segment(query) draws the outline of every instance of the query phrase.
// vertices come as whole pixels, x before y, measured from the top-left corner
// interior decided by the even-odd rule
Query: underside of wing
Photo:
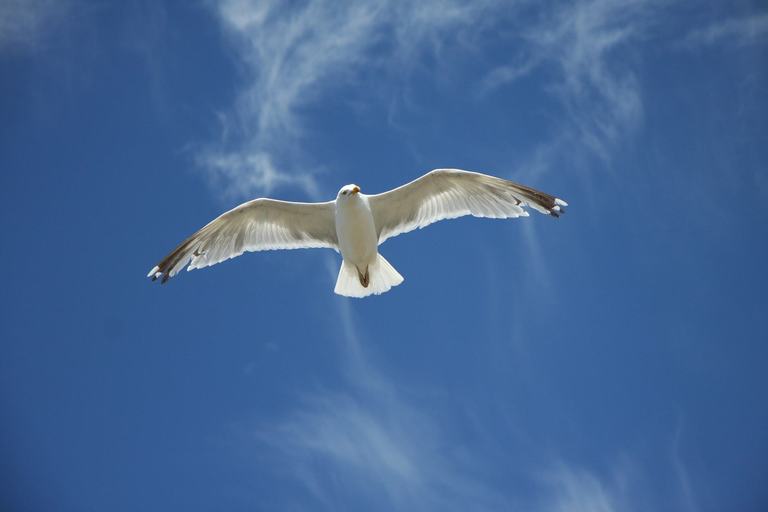
[[[510,218],[529,215],[524,207],[530,207],[542,213],[556,217],[564,212],[565,201],[550,195],[514,182],[483,174],[455,169],[436,169],[403,186],[381,194],[368,196],[380,242],[397,235],[424,227],[440,220],[472,215],[477,217]]]
[[[338,248],[334,217],[334,202],[318,203],[298,203],[262,198],[247,202],[223,214],[185,240],[153,268],[148,275],[153,280],[160,278],[163,283],[189,264],[188,270],[209,266],[240,255],[247,251],[256,251],[280,249],[317,248]]]

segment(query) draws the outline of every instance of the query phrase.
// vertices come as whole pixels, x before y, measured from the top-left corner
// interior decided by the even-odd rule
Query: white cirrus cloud
[[[343,391],[324,390],[306,394],[286,416],[259,422],[249,430],[260,445],[275,457],[275,476],[287,476],[308,496],[314,509],[338,510],[346,507],[351,500],[362,499],[368,510],[504,511],[508,509],[508,502],[501,492],[486,484],[476,470],[482,466],[482,461],[426,412],[404,398],[392,379],[387,375],[366,348],[349,301],[338,301],[340,369],[347,383]],[[335,273],[335,263],[328,258],[328,275]]]
[[[658,2],[643,0],[588,0],[580,2],[559,4],[554,8],[545,10],[539,22],[519,31],[519,49],[514,65],[504,65],[492,71],[486,78],[484,84],[487,89],[500,87],[520,79],[540,68],[554,69],[556,78],[549,82],[548,89],[559,101],[564,110],[559,127],[551,140],[543,142],[543,146],[532,154],[533,159],[528,167],[533,167],[531,175],[553,167],[555,161],[566,153],[572,158],[574,154],[584,153],[579,148],[587,148],[592,156],[608,161],[616,144],[642,124],[643,116],[642,94],[636,73],[632,66],[633,44],[645,37],[648,27],[654,23],[658,9]]]
[[[212,5],[224,31],[234,46],[244,77],[235,106],[221,115],[222,139],[202,150],[196,159],[226,191],[239,195],[268,192],[283,184],[298,185],[310,193],[314,193],[313,165],[302,149],[302,137],[306,136],[302,108],[315,104],[326,95],[358,78],[362,70],[396,76],[407,75],[411,66],[426,52],[438,55],[445,41],[461,37],[463,29],[476,29],[488,19],[484,14],[493,1],[464,2],[456,0],[413,2],[343,2],[331,0],[292,3],[256,0],[225,0]],[[384,87],[383,80],[370,87]]]
[[[455,43],[452,49],[478,47],[499,33],[486,29],[504,19],[510,36],[510,62],[491,69],[477,84],[481,96],[547,66],[557,74],[544,85],[562,105],[562,125],[552,139],[542,142],[548,156],[541,168],[552,168],[555,155],[573,155],[573,147],[586,148],[590,155],[608,161],[616,145],[643,123],[642,91],[630,58],[636,42],[642,39],[657,17],[661,2],[650,0],[595,0],[555,4],[544,9],[528,2],[434,0],[421,2],[338,2],[323,0],[287,4],[278,1],[226,0],[212,5],[242,69],[242,79],[234,106],[221,114],[222,137],[199,153],[196,161],[209,172],[213,182],[232,195],[245,196],[269,192],[281,185],[299,186],[311,195],[319,193],[313,177],[323,168],[302,150],[307,134],[307,109],[348,85],[364,81],[371,99],[385,102],[398,95],[396,88],[407,86],[408,76],[424,66],[440,68],[446,44]]]
[[[552,466],[546,473],[544,480],[547,491],[541,507],[542,512],[616,512],[633,510],[627,497],[622,484],[623,475],[619,471],[614,477],[614,482],[599,478],[593,473],[561,462]]]
[[[2,0],[0,4],[0,53],[35,49],[40,45],[52,28],[63,20],[70,7],[68,0]]]
[[[702,28],[695,29],[688,33],[684,40],[685,46],[692,46],[711,45],[721,43],[733,43],[744,46],[765,41],[768,37],[768,13],[762,13],[749,16],[737,17],[720,20]]]
[[[501,493],[485,484],[481,476],[469,468],[481,466],[477,461],[468,465],[465,452],[460,458],[454,454],[461,445],[446,435],[433,419],[413,408],[394,394],[348,393],[325,392],[312,395],[283,420],[271,423],[256,430],[256,438],[276,455],[280,469],[309,494],[313,503],[323,503],[330,510],[337,510],[351,499],[363,499],[370,504],[369,510],[505,510],[506,500]]]

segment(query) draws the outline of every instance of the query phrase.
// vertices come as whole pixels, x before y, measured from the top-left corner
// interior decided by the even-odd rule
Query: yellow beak
[[[350,193],[354,194],[359,193],[361,189],[357,186],[354,186]]]

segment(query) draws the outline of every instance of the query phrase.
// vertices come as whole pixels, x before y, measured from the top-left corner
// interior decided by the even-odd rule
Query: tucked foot
[[[358,274],[361,285],[365,288],[367,288],[369,284],[370,280],[369,271],[367,266],[365,272],[366,273],[362,274],[358,268]]]

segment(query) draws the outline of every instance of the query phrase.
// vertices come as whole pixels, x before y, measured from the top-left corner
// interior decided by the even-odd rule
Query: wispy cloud
[[[544,476],[545,487],[548,489],[541,510],[548,512],[616,512],[633,510],[625,488],[624,476],[622,471],[616,471],[611,481],[599,478],[589,471],[561,463],[555,464]]]
[[[619,53],[640,36],[648,21],[647,1],[631,1],[596,0],[576,4],[557,13],[553,26],[529,35],[530,39],[547,58],[558,63],[565,83],[555,87],[576,127],[580,139],[598,155],[605,160],[609,159],[611,147],[623,134],[634,129],[641,123],[643,114],[640,90],[635,74]]]
[[[0,53],[36,49],[43,41],[45,36],[54,25],[62,20],[69,9],[69,2],[65,0],[3,0],[0,4]]]
[[[476,461],[468,465],[466,453],[456,459],[458,444],[434,419],[404,398],[391,379],[386,376],[365,347],[348,300],[338,299],[340,323],[339,350],[342,371],[347,381],[344,391],[319,391],[306,395],[287,416],[260,423],[254,431],[258,441],[277,456],[282,472],[289,474],[311,498],[314,508],[321,506],[328,510],[337,510],[354,499],[363,499],[368,510],[508,510],[508,502],[502,493],[485,484],[480,476],[471,469],[482,466]],[[329,273],[337,269],[329,259]]]
[[[737,44],[742,46],[759,43],[768,39],[768,13],[761,13],[750,16],[721,20],[703,28],[696,29],[688,33],[684,40],[684,45],[691,46],[711,45],[721,43]]]
[[[323,503],[331,510],[337,510],[350,500],[363,498],[371,510],[505,510],[505,500],[501,494],[485,485],[481,478],[452,457],[456,445],[451,443],[432,420],[401,401],[374,395],[355,397],[350,394],[321,393],[309,398],[305,404],[282,422],[257,433],[260,440],[277,451],[284,469],[292,475],[302,475],[300,483],[316,503]]]
[[[441,424],[395,394],[385,395],[323,392],[312,395],[283,420],[264,425],[255,431],[256,439],[276,455],[276,473],[290,478],[310,499],[311,507],[335,511],[359,500],[370,510],[485,511],[527,510],[539,512],[627,512],[644,509],[637,503],[642,491],[630,473],[620,467],[614,467],[606,477],[580,466],[542,457],[542,464],[524,474],[502,479],[502,485],[489,485],[483,455],[472,451],[459,436],[449,435]]]
[[[480,97],[533,75],[554,100],[555,108],[551,110],[553,122],[545,136],[531,149],[521,152],[519,159],[510,165],[515,171],[515,179],[532,183],[541,182],[541,175],[557,169],[594,169],[598,163],[608,168],[618,147],[631,139],[642,125],[644,119],[642,88],[632,62],[637,62],[637,43],[645,39],[658,17],[660,3],[652,0],[587,0],[578,2],[565,2],[540,8],[533,17],[537,21],[514,31],[510,45],[513,50],[509,62],[489,71],[480,83]],[[547,271],[541,256],[535,226],[526,225],[524,239],[527,255],[524,261],[529,263],[537,276],[546,283]],[[581,175],[588,183],[595,175],[586,172]],[[585,194],[589,194],[592,187],[586,186]]]
[[[338,349],[341,369],[346,378],[343,390],[318,390],[304,395],[285,416],[261,420],[250,431],[260,446],[260,452],[273,454],[275,476],[283,476],[302,489],[298,494],[293,486],[290,491],[297,507],[330,510],[353,508],[355,503],[365,503],[367,510],[482,511],[530,510],[536,512],[622,512],[642,509],[632,505],[638,489],[625,465],[614,465],[607,476],[544,454],[547,450],[541,446],[540,462],[517,475],[492,483],[488,481],[488,455],[474,436],[461,435],[432,415],[428,408],[405,395],[370,352],[348,300],[338,299],[339,328]],[[335,274],[335,263],[328,259],[328,274]],[[485,439],[489,445],[498,446],[497,440]],[[513,435],[507,427],[504,436]],[[484,430],[481,436],[491,435]]]
[[[698,508],[696,499],[691,482],[688,470],[684,462],[680,452],[683,432],[683,421],[682,416],[678,419],[678,424],[672,440],[671,459],[672,468],[676,479],[679,492],[678,500],[682,505],[682,510],[689,512],[696,512]]]
[[[500,87],[523,77],[539,67],[553,66],[558,78],[551,83],[549,90],[561,103],[565,113],[560,128],[552,140],[544,142],[545,151],[534,152],[536,170],[540,172],[550,167],[561,151],[567,151],[573,156],[575,146],[588,148],[591,154],[605,161],[609,160],[614,145],[642,123],[643,113],[641,90],[635,73],[626,57],[631,53],[632,43],[643,37],[645,31],[653,19],[656,2],[646,1],[589,0],[581,2],[561,4],[557,8],[549,10],[539,23],[520,32],[521,42],[514,66],[504,65],[490,72],[485,81],[485,88]]]
[[[458,37],[454,29],[482,25],[484,8],[491,2],[463,2],[450,0],[422,2],[340,2],[330,0],[290,3],[274,1],[226,0],[213,6],[225,32],[236,48],[236,55],[243,68],[244,81],[234,107],[221,115],[222,139],[200,153],[198,162],[211,173],[213,180],[231,193],[242,195],[268,192],[278,186],[288,184],[300,186],[311,193],[315,190],[314,176],[319,168],[302,150],[302,141],[305,136],[302,108],[319,101],[326,95],[359,78],[361,71],[407,75],[417,58],[427,52],[439,52],[445,40]],[[381,87],[381,82],[372,81],[371,88]]]
[[[213,183],[231,195],[248,196],[286,185],[299,186],[312,196],[321,193],[314,177],[324,168],[302,149],[310,133],[306,132],[307,108],[349,85],[364,82],[373,99],[388,102],[402,94],[396,87],[407,87],[407,77],[426,62],[425,55],[439,56],[448,42],[480,46],[491,31],[483,32],[497,20],[531,19],[531,3],[494,1],[464,2],[450,0],[418,2],[334,2],[327,0],[290,4],[275,1],[227,0],[212,5],[242,67],[242,83],[234,106],[220,114],[221,138],[198,153],[197,162],[208,171]],[[547,86],[563,107],[563,122],[552,140],[541,142],[548,159],[538,169],[549,169],[560,152],[572,157],[574,146],[607,162],[616,144],[642,124],[643,115],[641,88],[628,56],[653,22],[660,2],[649,0],[592,0],[559,4],[536,13],[537,22],[512,29],[511,61],[491,70],[477,82],[481,96],[540,69],[555,69],[557,78]]]
[[[534,56],[527,56],[512,64],[505,64],[495,67],[484,76],[480,82],[479,95],[481,96],[486,94],[493,90],[516,81],[531,73],[540,63]]]

